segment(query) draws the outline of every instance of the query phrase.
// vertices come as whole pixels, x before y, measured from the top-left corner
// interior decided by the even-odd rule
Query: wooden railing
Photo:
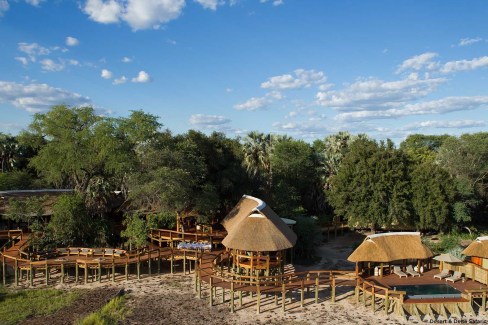
[[[171,243],[175,241],[185,241],[204,242],[208,242],[212,244],[220,243],[227,233],[221,232],[199,233],[193,233],[162,229],[152,229],[149,234],[149,239],[160,242],[162,241],[166,242]]]

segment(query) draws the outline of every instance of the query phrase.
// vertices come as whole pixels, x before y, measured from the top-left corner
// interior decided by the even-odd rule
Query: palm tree
[[[270,156],[272,149],[272,139],[271,135],[267,134],[260,133],[256,131],[251,131],[244,140],[243,148],[244,154],[244,164],[248,173],[253,176],[257,176],[260,172],[264,176],[270,176],[271,172]]]
[[[11,136],[5,135],[0,133],[0,172],[6,172],[12,169],[16,163],[17,159],[18,151],[19,147],[15,138]]]

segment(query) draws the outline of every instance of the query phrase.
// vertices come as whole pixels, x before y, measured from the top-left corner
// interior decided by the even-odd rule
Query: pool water
[[[392,289],[399,291],[407,291],[407,297],[413,299],[438,298],[461,298],[461,292],[451,286],[447,284],[427,284],[425,285],[404,285],[396,286]]]

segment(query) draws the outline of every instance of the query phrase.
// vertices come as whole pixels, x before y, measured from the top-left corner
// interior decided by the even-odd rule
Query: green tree
[[[351,144],[350,151],[346,154],[336,176],[332,180],[328,198],[337,215],[346,219],[352,227],[368,227],[374,230],[380,227],[387,227],[409,224],[411,217],[410,197],[411,193],[408,171],[408,159],[402,151],[395,149],[392,142],[380,143],[367,139],[358,139]]]
[[[147,246],[147,238],[149,230],[148,222],[142,218],[136,213],[127,213],[124,217],[123,225],[125,228],[121,233],[121,237],[126,239],[126,243],[129,247],[131,251],[133,246],[138,249]]]
[[[448,135],[430,135],[414,134],[408,136],[400,145],[400,149],[406,152],[416,164],[419,164],[427,161],[434,162],[441,146],[448,139],[452,137]]]
[[[419,229],[426,230],[432,229],[439,230],[446,230],[452,224],[452,210],[456,192],[453,180],[446,171],[439,166],[427,161],[416,166],[412,173],[412,202],[417,221],[415,223]]]

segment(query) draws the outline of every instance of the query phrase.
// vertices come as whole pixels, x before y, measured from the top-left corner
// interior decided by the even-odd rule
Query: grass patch
[[[0,291],[0,324],[7,325],[15,324],[29,317],[42,316],[51,314],[62,308],[71,304],[79,297],[81,291],[67,291],[51,289],[38,289],[32,290],[10,291],[3,288]]]
[[[116,325],[119,321],[123,320],[128,311],[125,305],[125,296],[120,296],[111,300],[104,306],[99,310],[95,312],[90,314],[84,318],[75,322],[75,325]]]

